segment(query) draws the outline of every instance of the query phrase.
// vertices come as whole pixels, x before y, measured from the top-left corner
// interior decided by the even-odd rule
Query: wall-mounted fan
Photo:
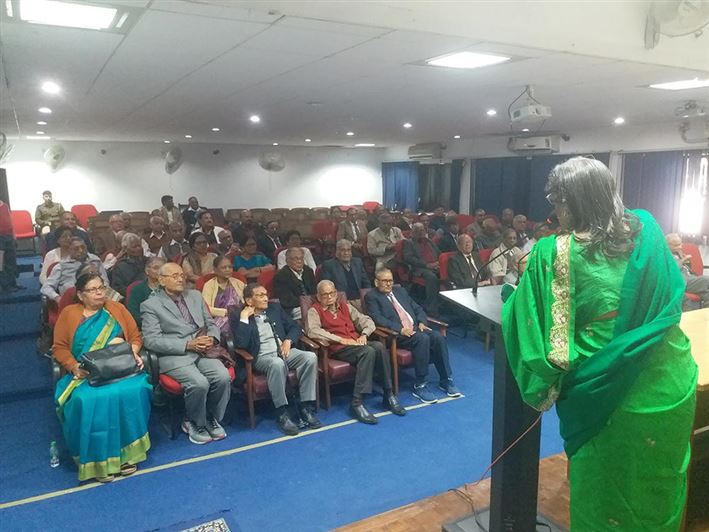
[[[281,171],[285,168],[286,164],[285,160],[282,154],[278,152],[263,152],[259,157],[259,165],[264,169],[273,172],[277,172]]]
[[[165,167],[165,171],[169,174],[173,174],[181,166],[183,159],[181,150],[179,147],[175,147],[164,153]]]
[[[43,154],[45,162],[48,164],[53,172],[56,171],[64,160],[66,154],[64,148],[58,145],[54,145],[46,149]]]
[[[645,49],[653,49],[659,42],[661,34],[670,37],[679,37],[689,35],[701,36],[703,30],[709,23],[709,0],[654,0],[651,5],[646,19],[645,38]]]

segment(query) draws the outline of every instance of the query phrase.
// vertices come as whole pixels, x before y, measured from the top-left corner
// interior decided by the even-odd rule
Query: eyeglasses
[[[206,240],[196,240],[194,243],[194,245],[208,245],[208,241]]]
[[[330,297],[335,296],[337,295],[337,291],[329,291],[327,292],[320,292],[320,295]]]
[[[159,276],[163,277],[169,277],[175,281],[179,280],[183,280],[186,278],[186,274],[182,273],[175,273],[170,275],[162,274]]]
[[[107,287],[103,285],[101,286],[95,287],[82,290],[83,293],[87,293],[92,295],[96,295],[100,293],[106,291]]]
[[[391,284],[394,282],[393,279],[377,279],[377,283],[378,282],[385,284]]]

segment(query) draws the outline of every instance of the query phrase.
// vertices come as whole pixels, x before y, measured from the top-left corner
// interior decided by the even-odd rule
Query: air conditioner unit
[[[682,123],[679,128],[680,134],[683,140],[688,143],[692,143],[705,144],[709,143],[709,120],[690,120]]]
[[[419,144],[408,147],[408,156],[410,160],[440,159],[442,156],[442,152],[446,145],[439,143],[427,143],[425,144]]]
[[[548,136],[516,137],[510,137],[508,143],[508,149],[513,152],[529,154],[530,153],[555,153],[559,151],[561,138],[557,135],[552,135]]]

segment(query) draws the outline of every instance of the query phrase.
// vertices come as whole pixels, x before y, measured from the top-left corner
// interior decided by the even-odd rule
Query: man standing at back
[[[52,192],[48,190],[43,192],[43,203],[37,206],[35,214],[35,223],[40,229],[42,235],[46,234],[54,230],[59,227],[61,216],[65,211],[61,203],[54,203],[52,197]]]

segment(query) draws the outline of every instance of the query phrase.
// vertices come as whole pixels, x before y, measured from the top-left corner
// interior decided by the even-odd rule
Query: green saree
[[[583,248],[570,234],[541,239],[534,248],[519,286],[502,308],[502,326],[510,365],[525,402],[539,410],[546,410],[556,403],[564,445],[571,462],[571,525],[573,530],[678,531],[686,493],[686,471],[689,460],[689,439],[694,415],[697,369],[691,355],[689,342],[679,328],[684,284],[659,227],[646,211],[633,211],[643,225],[629,257],[609,258],[602,255],[589,259]]]

